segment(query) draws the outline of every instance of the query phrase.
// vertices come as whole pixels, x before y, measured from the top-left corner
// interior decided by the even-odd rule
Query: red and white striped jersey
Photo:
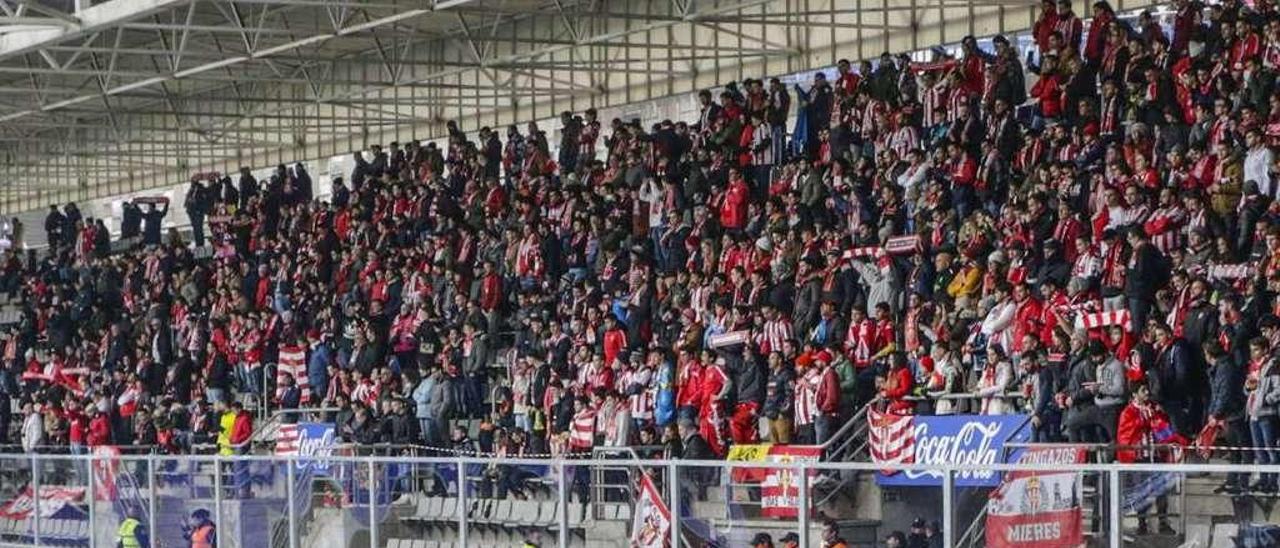
[[[793,337],[793,332],[791,322],[779,316],[776,320],[770,320],[765,322],[756,338],[756,342],[760,353],[766,355],[775,351],[782,351],[785,341]]]
[[[909,152],[919,147],[919,138],[916,129],[912,125],[904,124],[892,134],[889,148],[893,150],[897,153],[899,158],[905,158]]]
[[[816,367],[810,367],[803,376],[796,379],[794,393],[795,402],[794,409],[794,419],[797,426],[813,424],[820,411],[817,404],[817,394],[821,381],[821,374]]]
[[[647,367],[640,367],[624,374],[622,386],[628,390],[637,385],[645,387],[639,393],[628,395],[628,402],[631,416],[636,419],[647,420],[653,417],[656,397],[656,388],[653,382],[653,370]]]
[[[569,439],[569,446],[575,450],[589,450],[594,444],[594,440],[596,421],[596,410],[589,407],[576,412],[573,418]]]
[[[301,392],[301,403],[306,404],[310,402],[310,386],[306,368],[306,353],[304,347],[296,345],[280,347],[277,368],[275,397],[277,401],[283,396],[285,389],[282,379],[285,374],[291,375],[294,379]]]
[[[1072,277],[1079,278],[1095,278],[1100,276],[1102,268],[1102,260],[1096,249],[1087,249],[1081,251],[1079,255],[1073,263],[1072,273]]]
[[[1163,253],[1167,253],[1181,246],[1181,228],[1186,219],[1186,212],[1181,206],[1157,208],[1147,219],[1146,224],[1149,233],[1151,233],[1152,243]]]
[[[948,90],[945,82],[939,82],[922,94],[923,126],[929,128],[939,125],[947,121],[946,114],[946,106]]]

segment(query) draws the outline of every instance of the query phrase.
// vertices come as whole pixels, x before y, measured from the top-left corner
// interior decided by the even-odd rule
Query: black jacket
[[[1227,420],[1241,419],[1245,414],[1244,386],[1244,377],[1242,368],[1238,365],[1228,356],[1223,356],[1216,360],[1210,370],[1210,383],[1211,397],[1208,412],[1210,416]]]
[[[754,403],[759,404],[764,401],[767,381],[767,371],[760,362],[754,359],[744,359],[740,357],[728,361],[735,391],[735,399],[737,403]]]
[[[1153,394],[1156,400],[1167,407],[1175,403],[1188,401],[1192,395],[1192,380],[1200,375],[1193,375],[1197,368],[1192,350],[1184,340],[1178,339],[1160,352],[1156,359],[1154,372],[1158,381],[1159,393]]]
[[[714,460],[717,458],[706,440],[699,433],[695,433],[683,439],[682,444],[683,451],[680,457],[685,460]]]
[[[1128,271],[1125,282],[1125,296],[1129,298],[1154,301],[1156,291],[1167,281],[1169,272],[1157,249],[1147,241],[1131,252],[1135,255],[1131,258],[1132,267]]]
[[[162,221],[168,210],[168,205],[166,202],[161,209],[155,209],[141,214],[143,222],[143,240],[145,244],[157,245],[161,243],[162,229]]]
[[[781,367],[769,374],[765,400],[762,409],[762,414],[771,419],[776,419],[782,416],[791,416],[792,412],[793,390],[793,372],[786,367]]]

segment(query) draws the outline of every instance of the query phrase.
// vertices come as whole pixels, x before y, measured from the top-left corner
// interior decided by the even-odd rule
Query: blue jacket
[[[670,423],[675,419],[676,409],[676,395],[674,387],[674,366],[670,362],[664,361],[658,369],[656,378],[657,386],[657,394],[655,404],[655,422],[660,428]]]
[[[311,389],[313,392],[323,398],[327,392],[327,388],[329,380],[328,376],[327,367],[331,360],[331,353],[329,344],[325,343],[316,346],[312,349],[309,357],[307,369],[307,374]]]
[[[429,405],[431,400],[430,396],[435,382],[431,377],[424,377],[417,385],[412,392],[412,397],[415,403],[416,412],[415,416],[420,419],[430,418],[430,414]]]

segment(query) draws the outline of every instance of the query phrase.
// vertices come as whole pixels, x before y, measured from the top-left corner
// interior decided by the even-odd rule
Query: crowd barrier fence
[[[727,478],[736,470],[759,470],[763,465],[756,462],[649,460],[632,458],[538,459],[380,455],[354,456],[220,456],[0,454],[0,514],[14,514],[17,499],[27,493],[27,504],[37,507],[22,521],[9,516],[4,543],[46,545],[68,532],[60,529],[67,517],[46,506],[51,493],[72,492],[59,501],[88,516],[88,543],[71,541],[68,545],[114,546],[114,532],[121,515],[138,517],[159,545],[175,546],[174,524],[159,521],[157,501],[180,482],[192,498],[211,502],[210,519],[217,525],[242,518],[228,514],[230,505],[249,501],[277,519],[267,534],[279,537],[271,546],[302,547],[303,521],[311,506],[298,498],[319,498],[307,484],[321,468],[350,482],[345,504],[355,507],[368,529],[369,546],[387,546],[378,529],[393,518],[387,510],[398,497],[417,495],[445,498],[440,514],[456,521],[457,539],[463,543],[485,525],[477,513],[476,486],[486,471],[512,466],[542,467],[556,507],[546,530],[556,546],[570,548],[570,529],[588,517],[569,512],[576,485],[575,473],[587,472],[596,479],[623,470],[639,471],[652,477],[669,512],[672,546],[683,546],[681,520],[698,518],[696,509],[682,509],[682,505],[698,505],[699,497],[689,492],[688,478],[712,478],[704,487],[717,488],[715,476]],[[1082,464],[886,465],[857,462],[774,462],[764,465],[811,481],[798,481],[798,508],[810,507],[821,477],[848,473],[905,472],[938,474],[943,545],[955,546],[964,523],[956,523],[957,478],[984,471],[1027,473],[1076,473],[1094,478],[1106,504],[1099,505],[1104,516],[1133,516],[1120,506],[1131,475],[1171,474],[1181,477],[1200,475],[1280,473],[1280,465],[1178,464]],[[449,484],[427,495],[428,481],[405,471],[438,470],[447,467],[456,471]],[[800,510],[790,522],[807,547],[816,515]],[[1104,534],[1109,546],[1123,546],[1122,519],[1106,519]],[[220,536],[220,546],[247,546],[229,526]],[[262,481],[262,475],[274,474],[284,482]],[[624,485],[614,484],[603,489],[625,489]],[[105,511],[108,502],[118,513]]]

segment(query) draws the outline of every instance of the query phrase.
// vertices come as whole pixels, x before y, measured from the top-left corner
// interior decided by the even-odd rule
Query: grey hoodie
[[[1097,376],[1099,385],[1095,401],[1096,405],[1103,408],[1110,407],[1119,407],[1124,405],[1127,399],[1127,393],[1125,383],[1124,368],[1118,360],[1112,358],[1098,368]]]
[[[1268,417],[1277,416],[1280,403],[1280,369],[1274,361],[1270,361],[1258,372],[1258,384],[1254,390],[1250,392],[1246,387],[1246,410],[1248,417],[1252,420]]]

